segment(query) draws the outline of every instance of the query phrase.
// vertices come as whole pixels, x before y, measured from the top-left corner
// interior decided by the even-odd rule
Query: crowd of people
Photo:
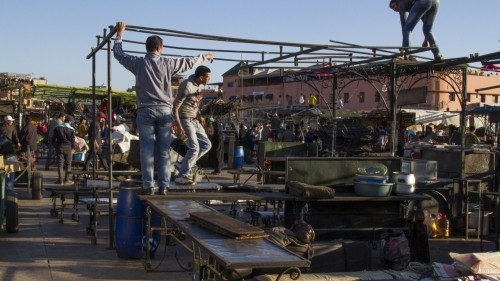
[[[59,178],[54,182],[57,184],[74,184],[70,176],[74,152],[82,153],[86,159],[84,167],[88,169],[95,147],[97,156],[100,158],[102,167],[107,170],[108,166],[105,157],[102,156],[102,149],[106,144],[107,127],[105,121],[107,116],[102,112],[98,112],[96,118],[97,122],[95,126],[96,138],[93,135],[94,131],[89,127],[94,125],[94,120],[89,126],[86,121],[87,117],[85,115],[81,117],[79,123],[75,122],[75,118],[70,114],[60,112],[49,120],[38,120],[29,115],[25,115],[24,120],[16,124],[14,118],[10,115],[4,116],[3,123],[0,128],[0,153],[6,157],[14,157],[23,162],[27,162],[27,158],[31,158],[31,169],[36,170],[35,163],[38,161],[37,156],[40,145],[46,148],[45,170],[49,170],[51,165],[56,164]],[[87,143],[94,143],[90,150]]]
[[[296,119],[292,122],[286,122],[282,119],[280,119],[277,113],[272,114],[267,114],[267,118],[262,121],[256,122],[248,128],[243,123],[239,124],[237,132],[238,144],[244,147],[245,164],[253,164],[258,148],[258,143],[267,141],[272,142],[292,142],[317,143],[320,152],[322,149],[322,141],[318,134],[318,130],[313,126],[305,126],[301,118]]]

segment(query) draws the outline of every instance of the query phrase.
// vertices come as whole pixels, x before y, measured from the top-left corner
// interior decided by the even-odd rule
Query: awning
[[[313,107],[299,112],[291,115],[291,117],[318,117],[322,115],[322,111],[320,109]]]

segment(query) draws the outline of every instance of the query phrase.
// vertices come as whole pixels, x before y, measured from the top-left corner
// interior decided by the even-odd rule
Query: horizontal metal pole
[[[476,92],[488,90],[500,88],[500,85],[495,85],[497,86],[493,86],[481,88],[475,89]]]
[[[107,44],[107,42],[111,40],[112,37],[116,34],[117,30],[116,26],[110,27],[111,28],[110,32],[97,47],[93,48],[89,55],[87,55],[86,59],[90,59],[92,57]]]

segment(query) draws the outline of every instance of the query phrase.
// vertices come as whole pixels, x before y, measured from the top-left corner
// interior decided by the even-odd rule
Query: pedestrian
[[[54,184],[73,184],[73,181],[69,179],[69,175],[71,171],[72,158],[75,146],[75,129],[70,125],[74,122],[74,118],[69,114],[65,116],[64,123],[55,127],[53,136],[52,140],[52,144],[55,149],[57,157],[58,171],[58,179]]]
[[[472,125],[470,126],[469,127],[469,132],[466,133],[464,137],[464,145],[467,146],[471,146],[475,144],[478,144],[480,141],[479,137],[475,134],[476,128],[476,127]]]
[[[272,137],[272,141],[274,142],[278,142],[279,138],[279,133],[281,126],[281,122],[279,118],[278,113],[276,113],[271,117],[270,121],[271,125]]]
[[[103,138],[106,119],[106,115],[102,112],[97,112],[95,120],[92,121],[88,130],[89,147],[89,151],[86,157],[84,165],[84,170],[88,171],[91,163],[93,162],[94,157],[94,153],[98,158],[104,170],[109,170],[109,166],[107,162],[107,158],[103,154],[103,146],[104,142]]]
[[[78,129],[78,135],[79,137],[84,139],[87,137],[89,125],[88,124],[87,119],[86,117],[82,115],[79,122],[77,129]]]
[[[25,126],[21,130],[19,135],[20,139],[21,148],[21,152],[25,154],[26,158],[31,157],[31,170],[35,170],[36,153],[37,149],[37,143],[38,131],[36,126],[32,122],[32,118],[29,116],[26,117]]]
[[[39,124],[38,129],[37,127],[38,133],[39,135],[44,136],[46,133],[47,129],[47,125],[45,121],[40,121]]]
[[[258,137],[258,125],[254,123],[251,128],[247,130],[244,137],[242,145],[243,145],[245,162],[247,164],[252,164],[254,163],[253,158],[254,147]]]
[[[1,133],[7,137],[8,139],[12,141],[15,146],[19,148],[21,144],[20,143],[16,126],[14,124],[14,120],[12,116],[7,114],[4,118],[4,123],[0,129],[1,129]]]
[[[217,118],[210,124],[213,129],[213,133],[210,138],[212,144],[212,148],[209,153],[209,161],[212,165],[213,169],[212,175],[219,175],[224,167],[224,137],[222,124]]]
[[[55,160],[53,157],[54,151],[52,143],[52,140],[55,128],[63,123],[66,116],[67,115],[61,112],[57,116],[57,117],[50,120],[49,125],[47,131],[47,144],[48,148],[45,166],[45,170],[48,171],[49,169],[50,164]]]
[[[438,10],[440,2],[439,0],[391,0],[389,7],[400,14],[400,19],[403,37],[402,47],[410,47],[410,40],[412,32],[419,20],[422,20],[423,26],[423,33],[425,37],[422,47],[433,47],[432,52],[436,61],[444,60],[444,58],[440,52],[434,35],[432,31],[433,26]],[[405,54],[408,50],[404,49],[403,51]],[[406,55],[403,56],[406,60]]]
[[[177,95],[173,103],[173,108],[174,124],[178,127],[180,135],[185,135],[187,151],[184,157],[180,168],[179,175],[174,181],[178,184],[195,184],[195,177],[192,175],[191,170],[199,159],[209,151],[212,145],[204,129],[205,121],[200,112],[200,105],[203,97],[199,87],[208,83],[211,77],[211,72],[209,68],[203,65],[197,67],[194,74],[180,84]]]
[[[155,34],[147,38],[146,43],[147,54],[143,57],[132,56],[125,53],[122,48],[122,36],[126,26],[123,22],[118,22],[116,26],[117,30],[117,39],[113,47],[114,56],[125,68],[134,74],[136,79],[137,113],[136,123],[139,136],[143,194],[154,195],[154,178],[155,154],[157,157],[158,185],[162,194],[169,187],[171,174],[169,149],[172,136],[172,102],[173,98],[171,86],[171,80],[173,75],[187,71],[206,61],[214,60],[214,54],[208,53],[194,57],[172,58],[162,57],[163,39]]]

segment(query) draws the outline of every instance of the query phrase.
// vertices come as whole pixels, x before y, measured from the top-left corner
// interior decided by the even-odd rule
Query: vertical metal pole
[[[92,147],[92,155],[89,157],[92,157],[92,179],[96,179],[96,165],[97,163],[96,158],[95,139],[96,135],[96,131],[95,126],[97,121],[96,118],[96,63],[96,56],[95,52],[92,56],[92,116],[91,120],[93,120],[94,121],[90,123],[94,125],[90,128],[92,131],[92,139],[90,139],[90,144]]]
[[[112,111],[112,97],[111,74],[111,62],[112,58],[111,49],[111,40],[109,39],[107,43],[107,80],[108,102],[108,106],[107,110],[108,120],[107,142],[108,146],[108,155],[106,155],[108,162],[108,176],[109,180],[108,185],[109,211],[109,248],[114,249],[114,228],[113,203],[113,179],[112,175],[113,171],[112,166],[112,128],[112,118],[113,120]]]
[[[19,98],[18,115],[19,121],[17,128],[18,128],[18,132],[20,132],[23,126],[22,122],[23,118],[24,108],[24,93],[25,95],[24,87],[21,85],[18,90],[19,92]],[[14,123],[14,127],[16,127],[15,121]]]
[[[338,86],[338,78],[336,74],[334,73],[333,77],[332,88],[332,107],[331,111],[332,123],[332,136],[331,153],[331,157],[335,157],[336,153],[335,149],[336,133],[337,128],[336,113],[337,106]]]
[[[462,72],[462,81],[463,79],[462,88],[462,106],[460,115],[461,135],[461,172],[460,176],[462,180],[465,178],[465,152],[464,148],[465,136],[465,131],[467,127],[466,124],[466,108],[468,95],[467,90],[467,69],[463,67]]]
[[[466,115],[466,108],[468,95],[467,92],[467,69],[462,67],[462,90],[461,88],[462,96],[462,100],[460,116],[461,137],[460,160],[461,164],[460,177],[460,181],[458,193],[457,208],[460,217],[464,217],[465,227],[465,234],[468,239],[468,213],[463,214],[464,210],[463,206],[464,202],[464,196],[467,196],[466,192],[464,192],[464,186],[469,184],[465,182],[465,143]],[[466,208],[467,213],[469,208]],[[467,201],[464,203],[467,204]]]
[[[390,113],[391,127],[391,131],[390,152],[393,157],[395,156],[395,149],[397,141],[397,105],[397,97],[398,93],[396,91],[396,65],[395,63],[391,63],[391,67],[390,72],[391,70],[390,87],[391,88],[390,95]]]

